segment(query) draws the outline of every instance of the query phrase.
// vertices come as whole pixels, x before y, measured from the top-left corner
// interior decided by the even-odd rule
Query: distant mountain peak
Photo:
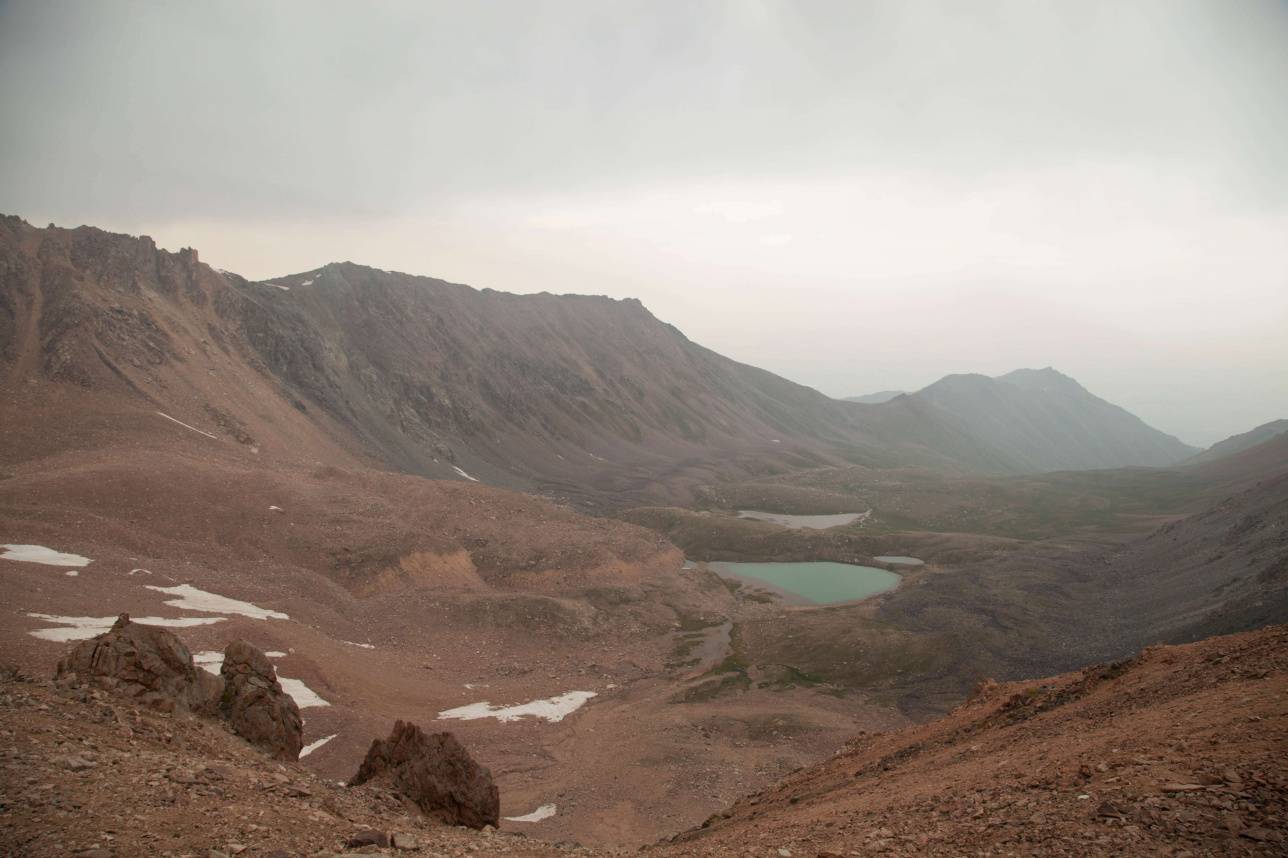
[[[986,442],[1000,457],[1018,464],[1018,470],[1040,471],[1108,468],[1132,465],[1170,466],[1186,458],[1195,451],[1175,438],[1152,428],[1126,410],[1092,394],[1075,379],[1049,366],[1039,369],[1021,368],[993,378],[977,373],[951,374],[911,395],[946,412],[962,431]]]

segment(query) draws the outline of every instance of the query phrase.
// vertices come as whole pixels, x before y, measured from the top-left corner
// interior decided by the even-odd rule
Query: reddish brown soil
[[[691,684],[692,667],[672,663],[680,626],[738,609],[727,588],[699,571],[682,571],[679,552],[647,530],[611,520],[590,519],[534,498],[476,486],[336,468],[268,471],[159,445],[146,452],[116,449],[77,457],[69,454],[0,482],[0,517],[6,542],[42,544],[94,558],[73,578],[61,568],[0,560],[0,597],[8,616],[0,631],[3,654],[36,675],[48,675],[66,647],[27,634],[47,624],[26,614],[193,616],[144,586],[184,584],[290,614],[291,620],[257,620],[235,616],[215,625],[175,630],[193,650],[219,650],[236,637],[289,654],[275,662],[283,674],[304,681],[333,706],[303,710],[306,742],[337,732],[339,736],[304,761],[304,766],[336,780],[351,775],[371,740],[400,718],[431,724],[439,711],[481,701],[512,705],[580,689],[599,695],[563,722],[444,721],[499,778],[503,815],[521,815],[552,801],[560,813],[541,824],[504,824],[537,836],[634,845],[684,829],[745,792],[829,753],[854,731],[903,723],[891,710],[810,691],[755,690],[732,698],[677,704],[671,698]]]
[[[1184,646],[1151,648],[1135,659],[1035,682],[985,685],[972,700],[940,720],[894,732],[858,737],[831,760],[791,776],[776,787],[743,800],[675,847],[678,855],[773,855],[778,848],[799,856],[891,854],[944,855],[1282,855],[1288,840],[1288,628],[1280,626]]]
[[[213,721],[158,714],[100,692],[56,691],[45,684],[6,680],[0,688],[0,794],[5,810],[0,822],[0,853],[16,856],[62,856],[96,848],[111,856],[206,855],[208,850],[259,857],[280,850],[291,856],[343,849],[348,838],[365,829],[411,833],[422,846],[414,854],[504,854],[523,856],[560,854],[563,850],[508,834],[470,832],[429,821],[389,792],[373,785],[349,790],[296,764],[276,764]]]
[[[662,855],[758,856],[971,855],[1280,855],[1288,840],[1288,628],[1276,627],[1184,646],[1151,649],[1135,659],[1032,683],[986,684],[973,699],[941,720],[892,732],[860,735],[832,758],[743,799],[692,832],[647,850]],[[100,847],[108,855],[199,854],[237,844],[249,855],[303,855],[339,849],[351,834],[366,827],[415,833],[425,855],[496,855],[617,854],[614,850],[574,849],[492,833],[443,828],[377,787],[344,788],[298,764],[277,765],[211,721],[138,710],[119,698],[8,677],[0,686],[0,847],[6,854],[44,856]]]

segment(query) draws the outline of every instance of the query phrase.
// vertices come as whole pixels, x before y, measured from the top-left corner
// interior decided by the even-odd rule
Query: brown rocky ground
[[[646,850],[661,855],[755,856],[976,855],[1280,855],[1288,835],[1288,627],[1273,628],[1181,646],[1152,648],[1134,659],[1035,682],[984,685],[971,700],[940,720],[889,732],[861,734],[828,761],[806,768],[716,814],[702,827]],[[443,856],[494,855],[623,854],[612,849],[555,844],[492,831],[478,833],[435,824],[379,786],[347,788],[298,764],[276,764],[215,722],[142,710],[103,692],[58,687],[9,675],[0,686],[0,847],[12,855],[184,855],[315,855],[342,852],[350,836],[367,829],[409,833],[419,845],[406,853]]]
[[[684,830],[739,796],[831,752],[857,729],[877,729],[905,722],[894,710],[809,689],[763,688],[729,697],[676,702],[676,695],[704,680],[692,676],[724,655],[713,634],[726,617],[767,611],[767,605],[741,605],[718,580],[700,570],[682,570],[679,551],[649,530],[606,519],[590,519],[544,500],[489,488],[336,466],[297,467],[220,444],[181,429],[176,435],[110,441],[104,448],[62,453],[16,464],[0,486],[0,522],[5,542],[41,544],[93,558],[71,578],[61,568],[0,559],[0,599],[8,616],[0,626],[0,652],[34,675],[47,676],[69,646],[30,635],[49,624],[28,613],[98,617],[126,613],[173,618],[206,614],[166,605],[169,596],[146,588],[184,584],[290,615],[288,620],[228,616],[217,624],[174,630],[193,651],[220,650],[238,637],[285,655],[273,661],[282,675],[303,681],[332,705],[303,709],[306,743],[335,734],[302,765],[332,780],[351,777],[372,738],[386,735],[397,718],[453,729],[494,773],[502,790],[502,816],[523,815],[548,802],[559,805],[554,818],[502,826],[545,838],[635,845]],[[575,690],[598,695],[564,721],[434,721],[440,710],[486,701],[508,706]]]
[[[13,856],[123,856],[308,855],[346,851],[348,839],[365,830],[409,833],[419,844],[412,855],[550,855],[580,852],[493,831],[480,834],[431,822],[390,791],[374,786],[349,789],[296,763],[278,764],[242,741],[217,722],[139,709],[104,692],[83,689],[65,690],[10,677],[0,687],[0,800],[3,804],[0,851]]]
[[[1288,627],[1278,627],[1181,646],[1152,648],[1130,660],[1038,681],[983,685],[975,697],[942,719],[901,730],[857,737],[831,760],[805,770],[711,818],[705,829],[683,837],[676,849],[702,855],[1190,855],[1282,855],[1288,843]]]

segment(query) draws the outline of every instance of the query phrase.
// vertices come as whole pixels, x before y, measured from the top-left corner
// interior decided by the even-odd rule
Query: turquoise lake
[[[776,589],[785,591],[813,604],[831,604],[858,600],[893,589],[900,582],[900,576],[884,569],[832,562],[745,563],[741,562],[711,562],[710,567],[720,573],[764,583]]]

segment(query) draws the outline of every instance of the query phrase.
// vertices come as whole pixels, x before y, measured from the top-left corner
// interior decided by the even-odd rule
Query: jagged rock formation
[[[176,636],[164,628],[131,622],[127,614],[122,614],[108,632],[81,643],[57,665],[56,680],[63,685],[93,685],[136,699],[139,703],[164,711],[185,711],[226,720],[236,734],[280,760],[297,760],[302,744],[302,721],[295,701],[281,689],[273,666],[262,652],[245,641],[235,641],[227,647],[220,678],[195,666],[190,651]]]
[[[398,720],[387,740],[374,740],[358,772],[349,782],[352,787],[374,780],[383,780],[412,801],[425,813],[446,823],[478,828],[499,823],[499,793],[489,770],[477,764],[457,739],[450,733],[426,734],[416,725]]]
[[[213,715],[221,690],[220,680],[194,666],[190,652],[178,638],[163,628],[132,623],[127,614],[121,614],[108,632],[78,644],[57,666],[56,679],[69,684],[92,684],[136,699],[142,704],[167,711],[178,709],[206,715]]]
[[[221,671],[224,686],[219,706],[220,714],[227,719],[235,732],[252,744],[262,748],[278,759],[297,760],[302,746],[302,720],[296,703],[282,688],[276,677],[275,669],[264,653],[245,641],[239,640],[227,645]]]

